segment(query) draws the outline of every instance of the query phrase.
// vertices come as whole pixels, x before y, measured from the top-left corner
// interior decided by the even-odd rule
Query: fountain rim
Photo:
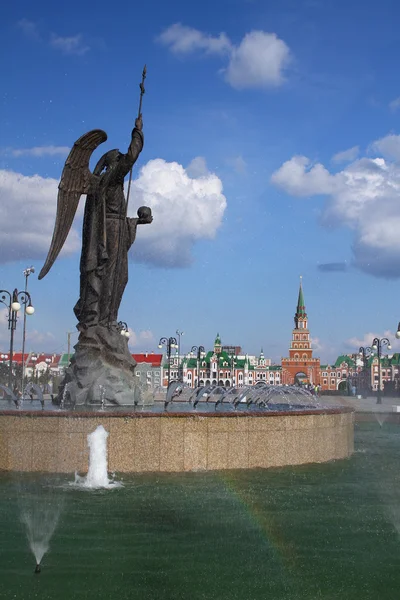
[[[182,411],[178,411],[170,410],[161,412],[145,411],[139,408],[128,410],[121,410],[117,407],[108,407],[104,410],[96,409],[98,410],[86,411],[77,410],[31,411],[22,409],[16,410],[0,410],[0,417],[4,416],[40,418],[94,418],[99,419],[122,418],[177,418],[241,418],[250,417],[265,418],[281,416],[295,416],[326,415],[346,413],[355,413],[355,408],[347,406],[335,406],[333,407],[325,407],[288,410],[267,410],[265,411],[237,410],[233,412],[222,411],[214,412],[202,412],[194,410]]]

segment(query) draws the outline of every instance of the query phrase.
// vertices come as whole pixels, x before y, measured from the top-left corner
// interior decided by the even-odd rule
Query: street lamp
[[[200,345],[201,346],[192,346],[191,351],[191,353],[196,353],[197,351],[197,386],[195,387],[200,387],[200,361],[202,357],[202,354],[206,352],[204,346]]]
[[[372,345],[372,350],[377,353],[378,363],[378,379],[377,400],[377,404],[382,404],[381,387],[381,360],[382,346],[387,346],[387,350],[391,350],[390,342],[388,338],[374,338]]]
[[[165,345],[167,349],[168,369],[168,385],[169,387],[170,379],[171,356],[171,350],[174,348],[178,348],[178,346],[177,341],[175,337],[171,337],[167,338],[165,337],[160,338],[160,339],[158,347],[161,349],[163,345]]]
[[[10,331],[10,342],[9,365],[9,373],[8,386],[11,391],[12,385],[12,368],[13,356],[14,334],[17,322],[17,314],[21,307],[21,303],[26,306],[25,311],[27,315],[32,315],[34,312],[34,307],[32,306],[30,294],[24,291],[19,292],[15,288],[12,294],[6,290],[0,290],[0,302],[4,304],[8,310],[8,328]]]
[[[178,347],[177,345],[178,351],[178,372],[179,376],[178,379],[181,380],[182,378],[182,373],[180,357],[181,349],[181,342],[180,338],[184,335],[184,332],[177,329],[176,332],[176,333],[178,337]]]
[[[359,350],[359,354],[362,359],[363,363],[363,383],[364,391],[363,395],[366,399],[367,395],[367,361],[370,357],[372,353],[372,348],[370,347],[360,347]]]
[[[128,325],[127,326],[126,322],[121,321],[117,323],[117,328],[121,335],[127,338],[131,337],[130,336]]]
[[[237,362],[234,355],[231,356],[231,362],[232,386],[233,388],[236,382],[235,372],[235,368],[237,364]]]
[[[22,375],[21,388],[22,390],[24,385],[25,371],[25,349],[26,327],[26,317],[28,313],[24,311],[23,327],[22,346]],[[23,272],[25,279],[25,288],[24,292],[27,293],[28,285],[28,277],[35,272],[35,268],[33,266],[26,268]]]
[[[32,380],[36,383],[38,383],[38,372],[37,367],[38,355],[32,355],[31,358],[31,362],[33,363],[32,372]]]
[[[400,337],[400,323],[399,321],[397,331],[395,335],[395,336],[398,340]]]

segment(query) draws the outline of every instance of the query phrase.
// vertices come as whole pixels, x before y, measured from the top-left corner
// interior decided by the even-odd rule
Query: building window
[[[331,377],[335,377],[337,375],[333,372],[330,373]]]
[[[303,354],[303,359],[307,359],[307,354]]]
[[[327,379],[324,379],[323,382],[325,386],[327,383]]]
[[[295,359],[299,359],[299,355],[297,352],[294,356]]]
[[[335,385],[335,380],[333,379],[331,379],[331,385]]]

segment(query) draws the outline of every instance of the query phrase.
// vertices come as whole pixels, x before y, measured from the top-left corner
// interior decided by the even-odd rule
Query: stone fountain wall
[[[108,445],[108,471],[127,472],[165,472],[203,470],[262,468],[320,462],[346,458],[353,453],[354,427],[354,412],[342,407],[323,411],[264,413],[230,413],[189,415],[185,413],[140,413],[134,414],[84,413],[64,413],[44,412],[40,413],[8,411],[0,412],[0,471],[86,472],[88,467],[87,435],[101,424],[109,432]]]

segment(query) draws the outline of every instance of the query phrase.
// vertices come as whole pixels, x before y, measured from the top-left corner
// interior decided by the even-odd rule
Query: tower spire
[[[294,317],[295,327],[298,328],[299,326],[299,320],[303,320],[306,321],[307,319],[304,297],[302,285],[302,276],[300,276],[300,282],[298,298],[296,312]],[[303,326],[304,328],[308,325],[304,324]]]
[[[303,292],[302,285],[302,276],[300,276],[300,283],[298,299],[296,314],[298,316],[303,316],[306,314],[305,311],[305,305]]]

